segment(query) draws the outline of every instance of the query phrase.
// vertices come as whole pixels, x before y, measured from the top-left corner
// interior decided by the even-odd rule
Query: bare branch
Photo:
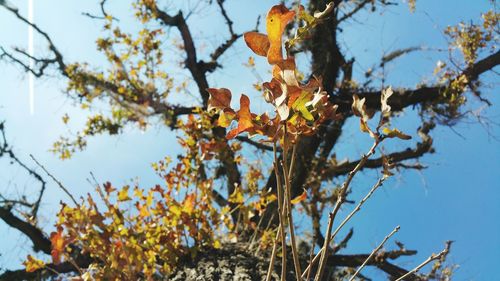
[[[64,192],[69,196],[73,203],[77,206],[79,206],[78,202],[77,202],[73,196],[65,186],[57,179],[41,164],[40,164],[34,156],[30,154],[30,156],[35,163],[54,181],[63,191]]]
[[[12,213],[11,209],[6,206],[0,206],[0,218],[7,224],[11,227],[18,230],[28,237],[32,241],[34,250],[37,251],[41,251],[46,254],[51,254],[51,242],[39,228],[27,222],[22,220],[16,216]]]
[[[40,183],[40,190],[37,198],[34,203],[28,203],[26,200],[2,200],[6,203],[12,204],[14,203],[23,205],[27,207],[30,206],[31,210],[31,215],[33,219],[36,219],[40,204],[46,188],[46,182],[39,173],[38,173],[33,169],[30,168],[16,156],[12,149],[8,144],[5,132],[5,127],[4,122],[0,122],[0,133],[1,137],[0,150],[0,157],[7,155],[11,160],[22,168],[31,176]],[[3,199],[6,198],[2,196]]]
[[[8,270],[0,275],[0,280],[44,280],[57,274],[55,272],[62,274],[76,272],[78,272],[77,268],[75,268],[75,264],[76,265],[81,268],[86,268],[92,263],[92,259],[88,256],[78,255],[78,257],[72,261],[66,261],[59,264],[46,264],[44,268],[39,269],[33,272],[28,272],[24,269],[14,270],[12,271]]]
[[[49,50],[56,56],[52,59],[46,60],[56,64],[62,73],[66,73],[66,65],[63,60],[63,57],[59,50],[57,49],[49,35],[38,27],[36,24],[32,23],[19,13],[18,9],[9,5],[4,2],[0,2],[0,5],[7,9],[7,10],[11,12],[19,19],[30,26],[35,30],[42,36],[45,38],[49,45]]]
[[[373,3],[373,0],[363,0],[363,1],[359,3],[350,11],[346,13],[341,17],[340,17],[338,21],[339,23],[344,21],[350,18],[356,14],[358,12],[364,8],[367,4],[372,3]]]
[[[82,13],[82,15],[84,15],[90,18],[95,19],[99,19],[103,20],[111,16],[106,12],[105,5],[107,1],[108,0],[101,0],[100,3],[100,7],[102,15],[103,16],[99,16],[93,15],[89,13]],[[113,17],[111,17],[112,20],[119,21],[117,18]]]
[[[184,48],[186,55],[185,63],[194,80],[197,85],[205,107],[208,102],[209,95],[206,90],[209,86],[206,76],[207,69],[204,65],[204,63],[198,61],[197,56],[196,48],[189,28],[183,15],[182,11],[180,11],[174,16],[169,15],[164,11],[159,9],[156,3],[152,3],[147,6],[165,26],[176,27],[180,33],[184,44]]]
[[[361,255],[333,255],[327,258],[327,265],[333,267],[337,267],[341,266],[354,268],[360,266],[365,261],[366,261],[369,255],[367,254]],[[370,266],[374,266],[378,268],[393,277],[401,276],[402,274],[406,274],[409,272],[405,269],[397,266],[387,261],[385,257],[386,253],[380,255],[380,258],[369,260],[366,265]],[[412,273],[407,276],[407,280],[413,280],[411,281],[422,280],[417,275]]]
[[[452,242],[453,241],[447,241],[445,247],[441,252],[437,254],[433,254],[426,259],[426,260],[416,267],[407,273],[403,275],[394,281],[401,281],[405,279],[409,280],[408,276],[409,276],[416,273],[423,267],[429,263],[435,260],[439,260],[443,258],[449,253]]]
[[[243,136],[237,136],[236,139],[249,144],[259,149],[269,151],[273,151],[273,149],[272,147],[259,142],[253,140],[247,137]],[[278,151],[281,151],[280,147],[279,149],[278,147]]]
[[[345,202],[346,198],[345,198],[351,182],[354,177],[364,165],[368,158],[374,154],[376,149],[382,140],[381,138],[376,137],[372,146],[368,152],[364,155],[356,166],[350,171],[339,192],[335,206],[333,210],[329,215],[329,219],[326,233],[325,237],[326,239],[322,249],[318,272],[315,279],[317,281],[322,280],[322,276],[326,262],[326,257],[328,257],[328,252],[330,247],[331,237],[331,232],[333,225],[334,220],[342,204]],[[309,268],[312,266],[310,264]],[[307,269],[303,272],[307,271]]]
[[[425,87],[409,90],[408,89],[396,90],[394,94],[389,99],[388,103],[393,111],[400,111],[408,107],[431,102],[438,100],[442,92],[446,90],[447,85],[435,85],[437,86]],[[464,74],[467,77],[469,81],[477,80],[481,74],[491,70],[500,64],[500,51],[497,52],[483,59],[478,61],[463,71],[457,78]],[[357,93],[360,99],[366,98],[365,104],[368,109],[376,111],[380,110],[380,101],[381,91],[369,91],[367,92],[361,92]],[[337,111],[350,116],[350,110],[351,98],[345,99],[347,98],[338,97],[333,99],[335,103],[339,104],[339,108]]]
[[[401,226],[397,226],[391,233],[386,236],[383,240],[371,253],[363,263],[350,278],[349,281],[353,281],[354,279],[366,265],[373,257],[383,246],[390,237],[392,237],[395,233],[399,231],[400,227]]]
[[[383,156],[375,159],[368,159],[362,169],[371,168],[378,168],[383,167],[384,163],[384,159],[388,160],[395,165],[405,168],[414,168],[421,169],[423,166],[410,166],[400,163],[400,162],[411,159],[416,159],[422,156],[427,153],[431,153],[434,151],[432,147],[432,139],[430,138],[421,142],[417,143],[416,148],[408,148],[402,151],[390,153]],[[337,164],[328,165],[325,169],[321,176],[323,181],[331,179],[349,173],[354,167],[358,165],[361,160],[354,161],[347,161]]]

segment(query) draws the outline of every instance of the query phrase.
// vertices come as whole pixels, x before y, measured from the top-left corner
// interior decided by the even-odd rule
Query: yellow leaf
[[[412,137],[403,133],[397,129],[390,129],[386,127],[387,128],[384,128],[382,132],[388,137],[390,138],[394,138],[396,137],[404,140],[408,140]]]
[[[266,22],[266,27],[269,41],[270,45],[269,49],[267,53],[268,62],[271,64],[275,64],[283,60],[282,53],[282,36],[286,26],[295,16],[295,12],[290,10],[282,4],[280,5],[276,5],[271,8],[267,15]]]
[[[188,214],[190,214],[193,212],[195,205],[196,202],[195,201],[196,199],[195,194],[190,194],[185,197],[185,198],[183,206],[182,211]]]
[[[28,254],[27,259],[23,264],[26,267],[26,271],[29,272],[33,272],[37,270],[45,267],[45,263],[42,261],[35,258]]]
[[[219,117],[217,123],[218,126],[226,128],[230,125],[235,116],[235,114],[234,113],[229,111],[227,112],[222,111],[219,113]]]
[[[149,216],[150,214],[146,205],[144,205],[140,207],[140,211],[139,213],[140,217],[144,218]]]
[[[234,192],[231,194],[228,200],[231,203],[242,204],[244,202],[244,198],[240,188],[235,188]]]
[[[178,217],[179,216],[180,216],[182,210],[181,209],[178,205],[179,204],[172,204],[169,209],[174,215]]]
[[[220,249],[222,246],[219,240],[215,240],[213,244],[213,247],[216,249]]]
[[[126,186],[122,188],[118,194],[118,201],[127,201],[132,199],[128,196],[128,191],[129,187],[127,186]]]

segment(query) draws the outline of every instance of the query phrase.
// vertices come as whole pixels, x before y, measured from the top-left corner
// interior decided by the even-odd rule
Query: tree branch
[[[8,270],[0,275],[0,280],[46,280],[44,279],[56,275],[55,272],[62,274],[69,273],[78,272],[77,268],[75,268],[75,264],[82,268],[88,268],[92,261],[91,257],[84,255],[78,255],[73,262],[66,261],[59,264],[55,264],[51,263],[40,269],[33,272],[28,272],[24,269],[14,270],[12,271]]]
[[[341,17],[340,17],[338,21],[339,23],[344,21],[352,17],[353,16],[367,5],[367,4],[372,3],[373,3],[373,0],[364,0],[358,4],[350,11],[346,13]]]
[[[207,67],[203,67],[203,62],[198,62],[196,48],[189,28],[181,10],[174,16],[169,15],[164,11],[159,9],[156,3],[152,3],[147,6],[165,26],[176,27],[180,33],[184,44],[184,48],[186,55],[185,63],[193,78],[198,87],[201,98],[202,98],[204,107],[207,106],[209,95],[206,90],[209,86],[206,76]]]
[[[401,111],[405,108],[438,100],[441,93],[445,91],[448,85],[434,85],[436,86],[425,87],[408,90],[409,89],[396,90],[392,96],[389,99],[388,103],[391,107],[392,111]],[[469,81],[477,80],[481,74],[491,70],[500,64],[500,51],[499,51],[477,62],[464,70],[461,74],[466,76]],[[380,99],[381,91],[361,91],[357,93],[360,99],[364,98],[366,99],[365,104],[368,110],[378,111],[381,107]],[[339,104],[338,112],[342,113],[349,117],[352,114],[350,109],[351,101],[351,94],[347,97],[334,97],[334,103]],[[456,79],[461,76],[460,74]]]
[[[269,146],[259,142],[253,140],[245,136],[238,136],[235,138],[239,140],[239,141],[247,143],[259,149],[269,151],[273,151],[273,147]],[[277,150],[280,151],[280,149]]]
[[[362,265],[368,258],[370,256],[367,254],[362,254],[358,255],[333,255],[328,257],[327,262],[327,266],[340,267],[346,267],[355,268]],[[408,274],[408,270],[395,265],[387,261],[387,256],[389,252],[381,254],[374,259],[369,260],[366,265],[375,266],[389,275],[393,278],[396,278],[405,274]],[[415,274],[411,273],[411,274],[407,276],[407,280],[420,280],[422,279]],[[402,255],[413,255],[414,251],[410,253],[402,253]]]
[[[50,241],[39,228],[27,222],[20,219],[11,212],[11,209],[6,206],[0,206],[0,218],[11,227],[18,230],[28,237],[32,241],[34,250],[38,252],[39,250],[46,254],[50,255],[51,251],[51,243]]]
[[[49,50],[56,56],[52,59],[46,60],[57,64],[59,69],[62,73],[66,73],[66,65],[63,60],[63,56],[56,47],[48,34],[39,28],[36,24],[32,23],[20,14],[18,9],[12,6],[11,6],[4,2],[0,2],[0,5],[7,9],[7,10],[11,12],[19,19],[23,22],[27,24],[37,31],[39,34],[45,38],[49,45]],[[5,53],[3,49],[1,50]]]

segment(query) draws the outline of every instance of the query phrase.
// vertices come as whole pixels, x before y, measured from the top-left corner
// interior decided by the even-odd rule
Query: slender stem
[[[336,204],[333,211],[330,214],[329,221],[327,229],[327,233],[331,233],[332,228],[334,220],[341,206],[345,202],[345,198],[348,189],[352,180],[356,174],[365,164],[369,157],[371,157],[375,152],[375,150],[383,139],[381,138],[376,138],[375,141],[369,151],[365,154],[354,168],[348,175],[340,190]],[[321,271],[325,269],[326,258],[328,250],[329,244],[334,240],[327,235],[323,246],[317,254],[313,260],[303,272],[302,277],[304,278],[307,273],[315,263],[319,260],[321,261],[315,280],[320,280],[321,275],[324,273]]]
[[[78,202],[76,200],[73,196],[63,184],[57,179],[40,163],[37,160],[34,156],[30,154],[30,156],[35,163],[40,167],[41,167],[44,172],[64,191],[76,206],[79,206]]]
[[[268,269],[266,277],[266,281],[270,281],[274,266],[275,260],[277,254],[278,240],[281,234],[281,227],[279,227],[277,232],[276,235],[272,251],[271,258]]]
[[[383,183],[385,181],[386,177],[381,177],[377,182],[365,196],[357,205],[353,210],[341,223],[336,229],[333,233],[331,237],[332,241],[335,237],[347,222],[360,210],[362,206],[372,195]]]
[[[445,248],[441,252],[437,254],[433,254],[430,256],[423,262],[412,270],[395,280],[396,281],[401,281],[405,278],[417,272],[423,267],[432,261],[440,259],[448,254],[451,246],[452,241],[447,241],[446,244]]]
[[[284,281],[286,280],[286,239],[285,222],[283,216],[285,211],[284,198],[281,181],[279,172],[278,163],[277,151],[276,146],[276,142],[273,143],[274,163],[274,168],[276,179],[278,199],[278,209],[280,225],[281,232],[282,252],[282,261],[281,280]]]
[[[286,201],[286,207],[287,211],[286,213],[288,220],[289,228],[290,232],[291,246],[294,265],[295,273],[297,281],[301,281],[301,275],[302,275],[301,271],[299,258],[298,251],[296,245],[296,240],[294,226],[292,211],[291,200],[291,182],[289,174],[289,171],[287,163],[288,157],[288,148],[289,150],[288,143],[284,137],[283,154],[283,165],[282,165],[285,183],[286,193],[285,199]],[[284,129],[285,131],[285,137],[287,134],[287,128],[285,123]],[[294,163],[294,157],[295,157],[292,153],[292,159]]]
[[[368,257],[363,263],[350,278],[349,281],[353,281],[354,279],[366,265],[373,257],[383,246],[387,241],[390,237],[392,237],[395,233],[399,231],[400,227],[399,224],[391,233],[386,236],[383,240],[371,253]]]
[[[309,264],[313,263],[312,262],[314,251],[314,246],[316,242],[314,240],[316,239],[313,239],[313,243],[311,244],[312,246],[311,245],[310,257]],[[306,280],[309,281],[310,279],[311,270],[309,271],[308,271],[307,275]],[[302,277],[303,279],[303,276]]]
[[[291,160],[290,165],[288,172],[288,175],[291,175],[295,166],[296,158],[296,152],[298,144],[299,139],[297,139],[295,144],[293,145],[292,152]]]
[[[323,247],[322,246],[323,251],[321,255],[320,264],[317,272],[315,277],[315,281],[317,281],[322,280],[323,272],[324,274],[324,269],[326,265],[326,261],[329,247],[330,237],[334,219],[334,212],[329,213],[329,219],[326,236]],[[337,202],[336,206],[340,205]]]

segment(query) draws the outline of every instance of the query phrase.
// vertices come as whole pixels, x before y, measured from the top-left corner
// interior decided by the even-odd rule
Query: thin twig
[[[273,143],[274,166],[274,170],[276,178],[277,187],[278,201],[278,209],[280,225],[282,242],[282,260],[281,281],[285,281],[286,275],[286,239],[285,222],[283,216],[285,210],[284,197],[278,166],[278,159],[276,146],[276,142]]]
[[[286,201],[287,215],[290,233],[291,245],[294,267],[296,275],[297,281],[301,281],[301,270],[297,247],[296,248],[296,243],[294,226],[292,210],[291,201],[291,182],[287,163],[288,159],[288,144],[285,138],[284,140],[283,155],[283,165],[282,165],[285,183],[286,193],[285,199]],[[287,134],[287,128],[286,123],[284,127],[285,133],[285,137]],[[295,155],[292,155],[291,161],[295,162]],[[295,151],[295,148],[292,150]],[[292,165],[289,167],[292,168]]]
[[[331,241],[330,236],[332,229],[334,220],[341,206],[345,201],[345,199],[349,186],[357,172],[362,168],[370,156],[374,154],[377,147],[383,139],[376,136],[375,141],[370,149],[361,159],[354,169],[349,173],[340,190],[337,201],[334,208],[329,217],[329,221],[326,233],[327,233],[325,242],[322,248],[320,263],[316,276],[315,280],[317,281],[321,280],[326,264],[327,259],[326,258],[328,254],[329,245]],[[309,265],[309,270],[312,265]]]
[[[432,261],[437,260],[442,258],[448,254],[452,243],[452,241],[447,241],[446,244],[445,248],[439,253],[438,254],[434,254],[434,253],[430,256],[423,262],[419,265],[413,269],[397,279],[394,281],[401,281],[405,278],[411,275],[416,273],[423,267]]]
[[[363,205],[372,195],[383,183],[387,177],[381,177],[377,182],[365,196],[351,212],[341,223],[336,229],[330,237],[330,241],[332,241],[336,236],[345,224],[360,210]],[[321,256],[325,248],[323,246],[318,253],[316,255],[310,264],[305,270],[303,276],[305,273],[310,271],[310,267],[314,265],[318,260]]]
[[[76,206],[79,206],[78,202],[77,202],[73,196],[64,185],[49,172],[42,164],[37,161],[35,157],[31,154],[30,155],[30,156],[35,163],[53,180],[54,180],[57,184],[70,198]]]
[[[271,276],[274,268],[275,259],[277,254],[277,250],[278,240],[281,234],[281,225],[278,229],[273,246],[273,247],[271,255],[271,259],[269,263],[268,271],[266,277],[266,281],[270,281],[271,280]]]
[[[342,222],[333,233],[331,239],[332,240],[335,238],[338,233],[347,222],[360,210],[363,205],[372,195],[383,183],[387,177],[383,176],[385,177],[380,178],[377,182],[365,196],[358,204],[353,210]]]
[[[366,265],[372,258],[383,246],[389,238],[393,236],[395,233],[399,231],[400,227],[399,224],[391,233],[386,236],[383,240],[371,253],[368,257],[363,263],[356,271],[353,275],[349,280],[349,281],[353,281],[354,279]]]

